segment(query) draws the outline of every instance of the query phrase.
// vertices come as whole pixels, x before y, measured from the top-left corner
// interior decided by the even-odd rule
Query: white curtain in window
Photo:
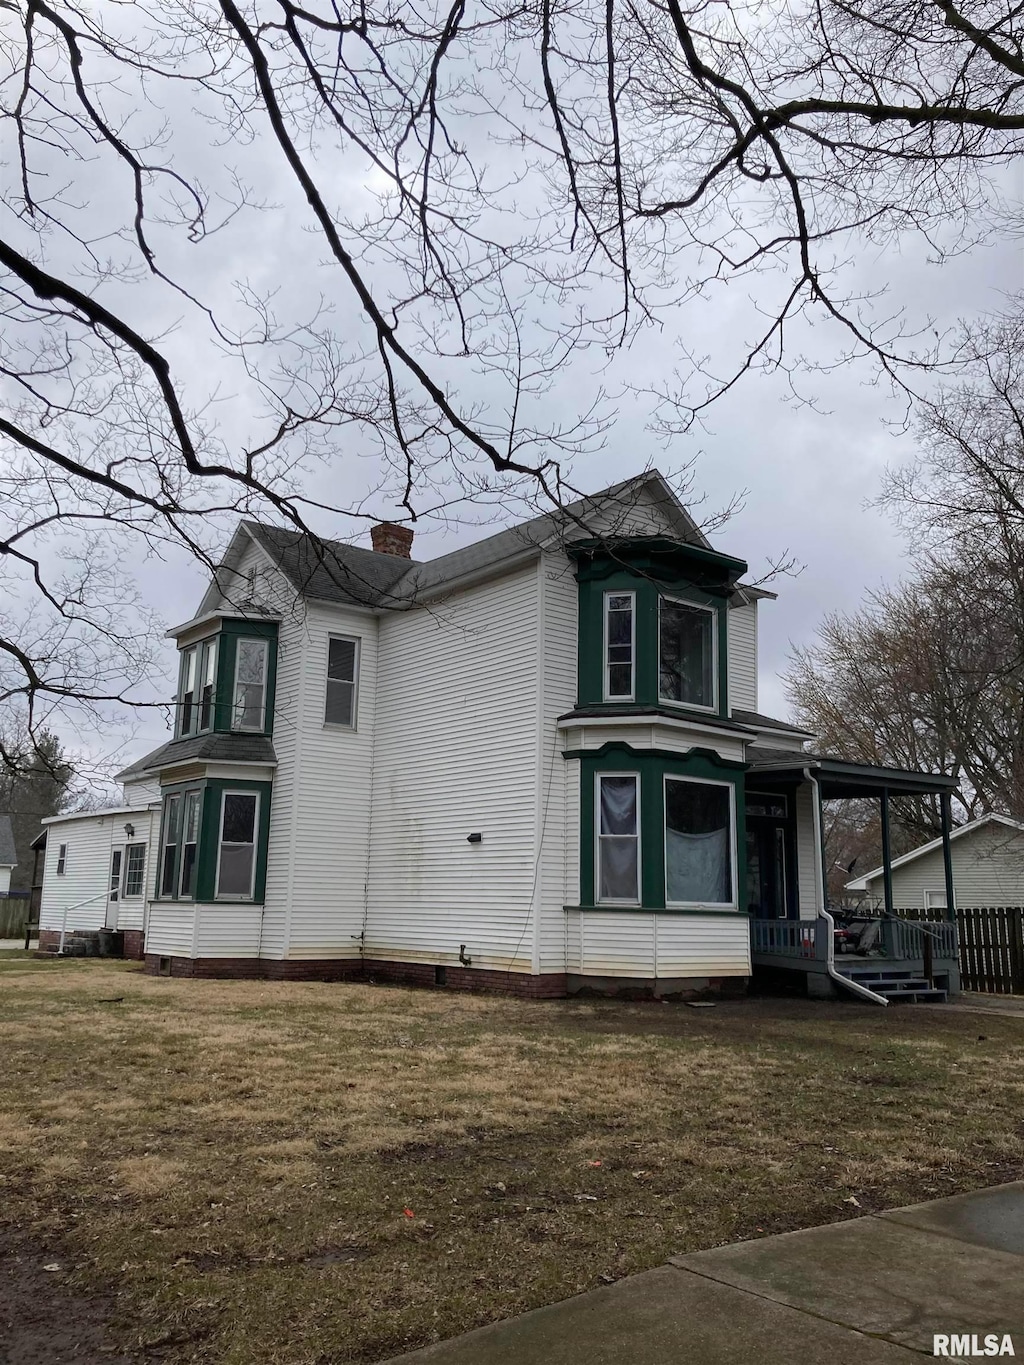
[[[671,902],[694,902],[703,904],[728,903],[732,901],[729,861],[729,828],[724,828],[706,833],[690,834],[666,829],[667,898]]]

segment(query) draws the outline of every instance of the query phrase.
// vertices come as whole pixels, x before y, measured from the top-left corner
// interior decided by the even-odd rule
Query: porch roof
[[[885,791],[899,795],[920,795],[950,793],[956,791],[959,785],[957,779],[947,775],[863,764],[812,753],[756,746],[751,746],[747,755],[753,773],[776,779],[799,781],[808,769],[818,779],[823,799],[834,799],[879,796]]]

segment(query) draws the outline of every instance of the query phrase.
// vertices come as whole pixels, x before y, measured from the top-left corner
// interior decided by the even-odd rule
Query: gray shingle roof
[[[606,534],[614,536],[616,523],[626,524],[642,497],[653,498],[675,538],[709,549],[709,542],[658,472],[652,470],[571,503],[564,510],[546,513],[425,563],[380,553],[335,541],[324,540],[316,550],[301,533],[251,522],[244,523],[245,528],[281,568],[292,585],[305,597],[376,607],[409,605],[470,575],[535,551],[543,544],[561,536],[568,540],[589,535],[595,517],[608,526]]]
[[[16,851],[12,821],[9,814],[0,814],[0,865],[7,866],[16,866],[18,860]]]
[[[376,606],[394,605],[398,601],[395,591],[397,583],[416,566],[415,561],[333,541],[322,541],[316,548],[303,533],[256,523],[245,523],[247,529],[281,569],[292,585],[301,595],[322,600]]]
[[[214,733],[175,739],[164,744],[119,773],[118,780],[124,781],[171,764],[189,760],[198,760],[245,763],[277,764],[276,754],[271,739],[261,735],[227,734]]]
[[[743,724],[775,729],[798,736],[808,735],[812,733],[790,722],[773,718],[758,712],[733,708],[732,713],[733,718]]]

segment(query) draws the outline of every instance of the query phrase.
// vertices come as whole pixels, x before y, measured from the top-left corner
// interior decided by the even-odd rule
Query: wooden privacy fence
[[[16,891],[18,892],[0,893],[0,939],[22,937],[29,917],[29,891]]]
[[[957,907],[956,916],[959,935],[959,963],[962,989],[991,993],[1024,994],[1024,906],[1008,907]],[[945,914],[944,910],[909,908],[896,910],[897,914],[908,919],[941,920]]]

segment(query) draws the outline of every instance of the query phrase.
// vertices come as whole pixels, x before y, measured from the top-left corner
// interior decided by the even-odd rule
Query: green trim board
[[[266,877],[268,856],[272,783],[241,779],[206,778],[166,785],[161,789],[163,798],[157,854],[156,899],[164,903],[177,902],[262,903],[265,897]],[[217,897],[215,893],[222,798],[225,792],[256,792],[259,796],[259,824],[256,836],[254,889],[252,898]],[[169,796],[183,795],[191,790],[201,792],[200,820],[194,884],[195,892],[192,897],[162,896],[158,892],[162,879],[164,840]],[[182,846],[179,838],[175,860],[174,885],[179,886]]]
[[[597,750],[577,753],[580,764],[580,901],[582,906],[596,906],[596,777],[600,774],[637,773],[639,778],[640,827],[639,832],[640,878],[640,905],[634,906],[609,903],[601,908],[609,910],[666,911],[664,776],[675,775],[724,783],[734,788],[735,840],[732,850],[738,908],[714,907],[717,911],[737,915],[743,902],[745,882],[745,830],[744,785],[746,765],[721,758],[711,750],[692,750],[684,754],[663,750],[635,749],[620,741],[610,742]],[[696,913],[709,913],[696,906]]]

